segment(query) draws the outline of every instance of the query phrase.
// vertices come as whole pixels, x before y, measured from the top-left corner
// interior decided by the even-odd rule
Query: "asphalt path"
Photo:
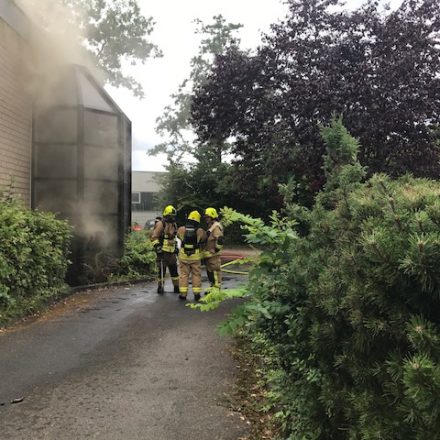
[[[219,439],[236,440],[246,436],[246,424],[239,415],[228,408],[226,395],[234,384],[236,368],[229,352],[231,340],[218,335],[216,327],[236,303],[227,302],[214,312],[203,313],[189,308],[172,293],[157,295],[154,282],[146,285],[113,288],[76,294],[37,320],[17,327],[0,334],[0,439],[93,439],[210,440]],[[224,283],[226,288],[236,286],[237,279],[229,276]],[[167,289],[171,291],[169,279]]]

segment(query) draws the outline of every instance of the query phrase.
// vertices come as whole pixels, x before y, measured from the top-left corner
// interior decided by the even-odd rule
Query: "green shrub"
[[[285,439],[350,439],[423,440],[440,439],[440,182],[408,177],[393,180],[383,175],[377,175],[362,184],[364,172],[356,159],[357,143],[346,131],[339,120],[322,131],[327,147],[326,164],[327,186],[317,197],[314,206],[310,211],[292,204],[287,206],[288,221],[302,224],[301,235],[286,234],[286,223],[274,222],[257,234],[253,231],[247,239],[267,247],[259,263],[251,272],[248,290],[254,297],[239,313],[240,320],[246,314],[245,328],[252,335],[263,334],[274,348],[274,362],[284,374],[277,376],[278,403],[284,416]]]
[[[64,286],[64,278],[69,263],[68,258],[71,231],[66,221],[57,220],[53,214],[27,210],[14,201],[0,201],[0,322],[11,316],[24,314],[37,308],[39,304],[57,295]]]
[[[156,257],[150,238],[150,232],[145,230],[131,232],[126,236],[123,255],[119,261],[117,270],[111,275],[111,279],[116,280],[134,280],[147,277],[154,273],[156,269],[155,263]]]

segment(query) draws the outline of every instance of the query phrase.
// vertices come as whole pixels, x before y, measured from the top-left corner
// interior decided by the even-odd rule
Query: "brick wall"
[[[32,109],[30,97],[25,93],[24,74],[24,62],[29,56],[28,49],[23,39],[4,21],[0,17],[0,189],[10,188],[12,178],[13,192],[23,200],[26,205],[30,205],[31,154],[32,148]]]

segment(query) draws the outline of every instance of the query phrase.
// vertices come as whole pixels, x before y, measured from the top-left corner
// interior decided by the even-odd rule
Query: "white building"
[[[141,171],[132,171],[132,222],[144,226],[146,222],[162,214],[162,207],[160,204],[159,198],[161,190],[161,185],[160,180],[166,173],[161,172]]]

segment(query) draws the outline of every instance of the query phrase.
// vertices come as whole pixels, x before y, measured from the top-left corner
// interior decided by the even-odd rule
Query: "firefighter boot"
[[[205,296],[211,293],[211,289],[215,283],[214,274],[213,272],[207,270],[207,276],[210,283],[210,286],[204,293]]]
[[[214,286],[215,282],[214,272],[207,270],[207,276],[210,283],[211,287]]]
[[[174,292],[175,294],[179,294],[180,292],[178,284],[177,286],[174,286]]]
[[[164,293],[164,289],[163,284],[159,283],[157,288],[157,292],[158,294],[162,294]]]

